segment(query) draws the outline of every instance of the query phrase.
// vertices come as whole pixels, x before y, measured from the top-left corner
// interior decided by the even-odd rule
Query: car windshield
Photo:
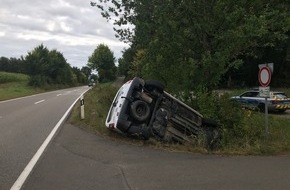
[[[248,91],[250,92],[246,92],[239,96],[244,97],[257,97],[259,93],[258,91]]]

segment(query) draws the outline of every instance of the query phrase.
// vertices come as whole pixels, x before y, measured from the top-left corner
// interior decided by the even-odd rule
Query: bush
[[[210,92],[205,89],[201,89],[196,92],[193,100],[187,103],[197,110],[207,118],[215,119],[219,124],[221,136],[220,151],[224,151],[228,153],[252,154],[271,153],[279,151],[286,151],[290,149],[290,144],[289,137],[290,131],[289,127],[287,128],[289,122],[271,115],[269,117],[269,124],[272,128],[270,134],[266,135],[265,128],[265,114],[249,110],[242,109],[237,103],[230,100],[229,94],[225,94],[221,95],[215,92]]]
[[[48,83],[48,78],[46,76],[40,75],[33,75],[35,76],[31,76],[29,80],[29,84],[30,86],[39,87],[45,87]]]

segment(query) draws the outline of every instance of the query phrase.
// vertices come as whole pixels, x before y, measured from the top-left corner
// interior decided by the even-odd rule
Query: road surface
[[[87,87],[80,87],[76,88],[73,88],[45,93],[32,96],[5,101],[0,102],[0,190],[10,189],[23,170],[46,138],[68,109],[81,94],[89,88]]]
[[[253,190],[271,190],[275,189],[284,190],[290,189],[290,156],[227,156],[194,154],[192,153],[172,152],[151,148],[147,146],[139,145],[134,145],[106,138],[69,124],[65,124],[62,128],[58,135],[50,145],[47,151],[40,161],[28,180],[24,185],[22,190],[81,190],[79,189],[90,190],[102,189],[111,190],[146,190],[150,189],[155,190],[182,190]]]
[[[290,186],[290,156],[231,156],[209,155],[166,151],[152,148],[142,145],[134,145],[106,138],[75,126],[65,123],[50,144],[26,181],[20,190],[49,190],[53,189],[70,190],[77,190],[82,189],[89,190],[102,189],[131,190],[164,189],[168,190],[183,189],[219,190],[229,189],[233,190],[256,189],[270,190],[275,189],[288,190]],[[42,142],[69,106],[85,89],[75,89],[34,97],[24,102],[4,102],[0,103],[0,189],[4,190],[9,189]],[[42,118],[39,122],[36,118]]]

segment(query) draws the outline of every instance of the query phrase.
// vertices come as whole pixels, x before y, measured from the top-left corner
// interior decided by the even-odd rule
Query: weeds
[[[191,102],[185,102],[201,113],[206,117],[215,119],[219,124],[222,137],[219,148],[210,153],[223,154],[247,155],[276,154],[290,152],[290,123],[289,119],[280,118],[274,115],[269,115],[269,127],[270,133],[267,137],[265,134],[265,118],[264,114],[252,111],[242,109],[233,102],[231,102],[228,94],[220,96],[214,93],[207,93],[206,91],[202,91],[196,94],[196,98],[191,98]],[[160,148],[172,151],[180,151],[206,153],[209,151],[204,148],[204,142],[199,138],[192,138],[191,141],[183,144],[169,143],[163,143],[151,138],[150,140],[146,141],[138,140],[134,138],[128,138],[127,136],[112,132],[105,127],[105,121],[109,108],[118,89],[110,84],[102,84],[89,91],[85,96],[85,119],[80,121],[80,106],[78,103],[75,107],[69,122],[83,127],[89,128],[98,133],[108,137],[113,137],[110,139],[148,146],[155,148]]]
[[[80,106],[78,103],[74,108],[74,110],[71,117],[70,122],[74,124],[80,125],[84,125],[88,127],[101,134],[107,135],[110,133],[105,126],[105,120],[109,109],[115,95],[117,91],[117,88],[112,86],[108,84],[104,85],[101,85],[93,88],[88,92],[86,93],[84,98],[85,102],[85,118],[84,120],[80,120]]]

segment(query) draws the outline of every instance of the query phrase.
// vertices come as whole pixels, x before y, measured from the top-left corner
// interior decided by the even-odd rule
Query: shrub
[[[215,119],[219,124],[221,136],[220,151],[245,154],[252,154],[271,153],[279,151],[286,151],[290,149],[289,133],[290,129],[284,126],[290,125],[287,122],[280,118],[269,115],[269,125],[273,126],[268,136],[265,131],[265,114],[249,110],[242,109],[238,104],[230,100],[229,94],[225,94],[221,95],[215,92],[210,92],[205,89],[201,89],[196,92],[194,98],[189,104],[201,113],[207,118]]]

